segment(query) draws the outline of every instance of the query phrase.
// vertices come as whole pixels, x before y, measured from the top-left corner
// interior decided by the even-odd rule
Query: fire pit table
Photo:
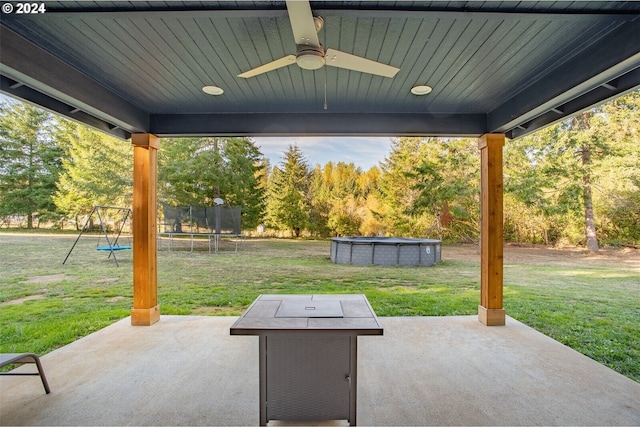
[[[260,409],[260,424],[265,425],[271,420],[306,421],[333,420],[347,420],[351,426],[356,424],[357,360],[357,335],[383,335],[383,329],[365,296],[361,294],[334,295],[260,295],[230,329],[231,335],[259,335]]]

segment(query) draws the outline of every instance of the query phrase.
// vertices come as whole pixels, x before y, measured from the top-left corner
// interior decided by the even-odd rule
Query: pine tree
[[[50,219],[58,216],[52,197],[56,189],[56,183],[63,153],[60,147],[52,137],[50,130],[53,123],[53,117],[48,112],[20,102],[8,102],[0,105],[0,216],[23,215],[27,218],[26,228],[33,228],[35,215],[40,219]]]
[[[428,234],[432,236],[437,234],[440,239],[444,238],[459,241],[476,241],[479,234],[479,183],[480,177],[477,141],[469,139],[460,139],[437,138],[428,140],[424,145],[421,157],[416,159],[415,168],[407,175],[415,181],[413,188],[420,191],[412,206],[413,212],[429,215],[433,222]]]
[[[310,221],[311,203],[309,190],[310,186],[310,173],[308,164],[301,150],[295,145],[290,145],[279,167],[274,167],[270,178],[267,198],[266,221],[267,225],[277,230],[289,230],[294,236],[299,237],[303,231],[309,227]]]
[[[421,190],[416,187],[417,182],[414,171],[415,166],[423,156],[424,146],[433,140],[411,137],[393,139],[389,154],[381,164],[382,174],[379,183],[379,192],[380,210],[373,214],[384,224],[386,234],[391,235],[412,237],[423,236],[430,225],[429,218],[423,214],[415,211],[414,206],[420,196]]]
[[[311,206],[309,230],[312,235],[326,237],[330,235],[331,231],[328,225],[329,218],[329,214],[332,204],[331,194],[332,188],[331,174],[334,165],[333,162],[328,162],[322,168],[318,163],[311,173],[311,179],[309,192],[311,200]]]
[[[56,136],[60,144],[66,148],[66,154],[62,164],[62,171],[60,175],[54,200],[59,210],[63,212],[69,217],[76,218],[80,215],[88,214],[94,206],[113,206],[130,207],[132,202],[133,162],[131,144],[85,126],[66,120],[60,120]]]

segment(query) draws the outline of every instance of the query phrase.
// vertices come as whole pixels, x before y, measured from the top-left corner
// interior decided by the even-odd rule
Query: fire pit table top
[[[277,331],[299,331],[324,330],[334,332],[342,331],[346,333],[357,335],[383,335],[383,329],[364,294],[333,294],[289,295],[263,294],[258,297],[246,311],[233,325],[230,329],[231,335],[260,335]]]

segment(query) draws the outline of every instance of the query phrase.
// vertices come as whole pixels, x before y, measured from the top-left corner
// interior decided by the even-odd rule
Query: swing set
[[[128,250],[133,249],[129,238],[128,244],[122,244],[119,242],[124,227],[131,216],[131,209],[123,207],[103,206],[94,206],[79,234],[64,260],[62,264],[65,264],[82,235],[89,230],[89,226],[94,215],[97,215],[99,221],[100,233],[96,247],[96,251],[109,251],[108,259],[112,257],[117,267],[119,264],[115,252],[123,250]],[[105,210],[114,210],[121,215],[121,219],[117,228],[112,232],[110,237],[103,215]],[[101,244],[101,237],[106,239],[106,244]]]

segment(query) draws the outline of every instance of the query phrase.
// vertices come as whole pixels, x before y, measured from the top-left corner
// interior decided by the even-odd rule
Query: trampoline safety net
[[[183,233],[194,234],[198,233],[240,235],[240,229],[241,207],[217,206],[212,207],[198,206],[171,206],[167,204],[163,204],[163,208],[164,220],[161,227],[163,233]]]

